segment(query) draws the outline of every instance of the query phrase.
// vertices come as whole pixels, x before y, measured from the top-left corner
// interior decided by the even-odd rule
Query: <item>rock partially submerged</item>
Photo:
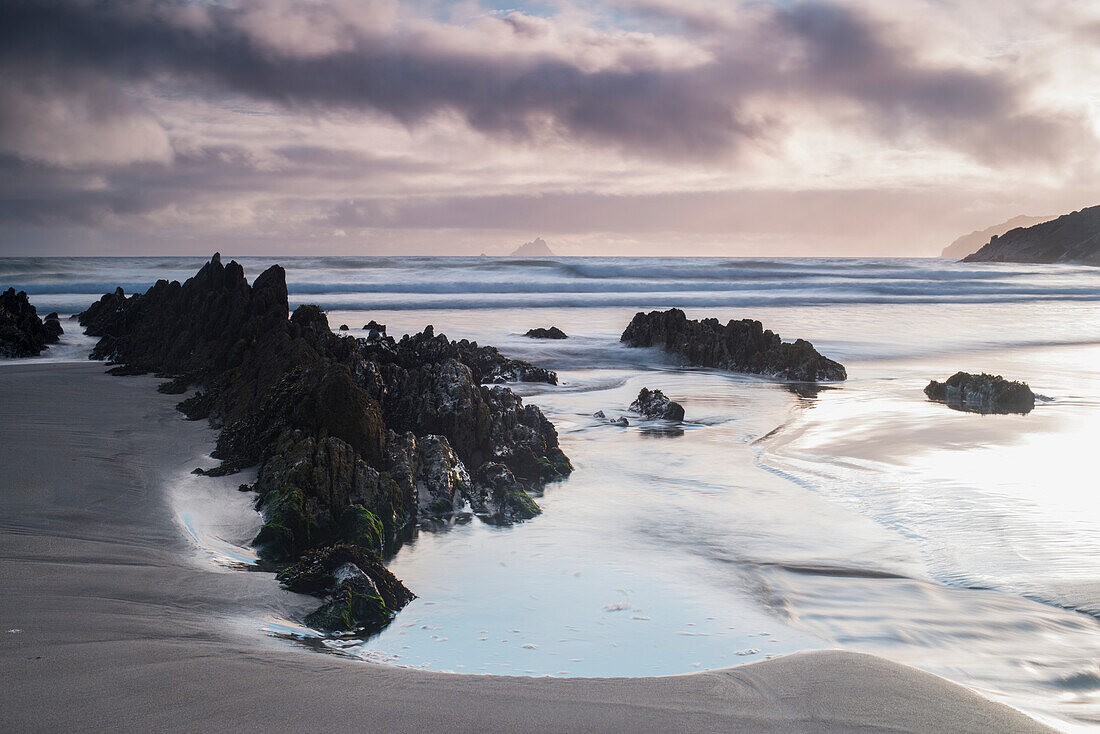
[[[9,289],[0,294],[0,357],[17,358],[36,356],[53,343],[57,342],[63,331],[57,313],[51,313],[43,320],[38,317],[35,307],[31,305],[26,292]]]
[[[621,336],[621,341],[632,347],[660,347],[679,356],[692,365],[767,376],[789,380],[810,382],[846,379],[846,371],[842,365],[819,354],[810,342],[800,339],[792,343],[782,342],[779,336],[763,328],[761,322],[749,319],[721,324],[717,319],[691,320],[678,308],[662,312],[638,313]]]
[[[998,375],[983,374],[976,375],[959,371],[944,382],[931,381],[924,390],[925,394],[933,400],[945,403],[952,407],[970,412],[989,413],[1028,413],[1034,408],[1036,396],[1026,383],[1006,380]]]
[[[530,338],[541,339],[564,339],[568,338],[566,333],[557,327],[553,326],[547,328],[535,328],[528,330],[524,335]]]
[[[374,553],[352,545],[339,544],[309,551],[293,565],[281,571],[277,577],[288,590],[324,597],[324,603],[306,617],[306,624],[322,631],[342,631],[361,630],[372,632],[382,629],[390,622],[395,614],[415,597],[382,563]]]
[[[611,419],[601,410],[593,414],[593,417],[597,419],[619,427],[629,427],[629,420],[625,417],[621,416],[616,419]]]
[[[636,400],[630,405],[630,409],[650,419],[663,419],[675,421],[683,421],[685,412],[682,405],[671,400],[660,390],[651,390],[643,387],[640,391]]]
[[[127,298],[119,288],[79,315],[89,334],[100,337],[92,357],[112,360],[115,374],[153,373],[172,378],[160,390],[178,394],[196,387],[200,390],[178,406],[191,419],[206,419],[221,430],[214,454],[223,464],[207,474],[224,474],[259,464],[254,488],[264,523],[254,542],[265,561],[289,563],[318,548],[350,547],[363,554],[392,554],[415,525],[441,522],[466,506],[489,523],[508,523],[533,517],[540,511],[529,494],[573,471],[559,445],[556,430],[535,406],[527,405],[507,387],[482,384],[523,379],[556,382],[555,374],[469,341],[451,342],[431,328],[395,342],[376,321],[368,324],[368,339],[332,332],[324,312],[315,306],[299,306],[290,317],[284,269],[274,265],[248,285],[237,262],[224,266],[217,255],[186,283],[160,281],[145,293]],[[372,596],[369,586],[349,569],[346,583],[322,590],[327,602],[311,619],[326,630],[350,613],[358,625],[379,617],[363,599]],[[378,579],[360,564],[359,568],[378,586]]]

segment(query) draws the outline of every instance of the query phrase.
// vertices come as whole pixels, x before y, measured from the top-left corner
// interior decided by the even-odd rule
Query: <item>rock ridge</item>
[[[556,430],[536,406],[526,404],[507,387],[494,383],[525,380],[556,384],[556,374],[469,341],[452,342],[429,326],[396,342],[373,320],[365,339],[332,332],[324,312],[315,306],[302,305],[289,315],[285,270],[275,264],[248,284],[240,264],[223,265],[218,253],[185,283],[159,281],[146,292],[127,297],[121,288],[105,295],[78,317],[89,335],[100,337],[91,357],[110,361],[114,375],[153,373],[168,379],[159,390],[177,395],[199,388],[178,407],[189,419],[206,419],[220,430],[214,455],[223,463],[208,473],[227,474],[255,464],[260,468],[253,489],[264,523],[254,542],[265,562],[324,568],[333,581],[309,589],[326,601],[306,622],[324,630],[361,629],[370,632],[384,626],[413,595],[390,576],[381,563],[418,529],[445,526],[466,510],[490,523],[503,524],[532,518],[541,511],[529,493],[540,493],[545,483],[568,476],[573,467],[559,447]]]

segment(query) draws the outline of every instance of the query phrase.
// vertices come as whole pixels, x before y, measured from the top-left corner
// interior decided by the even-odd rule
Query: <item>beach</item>
[[[1,723],[6,731],[137,729],[165,731],[377,730],[422,731],[440,727],[464,731],[716,731],[850,731],[888,728],[897,731],[1044,731],[1034,720],[938,677],[868,655],[831,651],[804,653],[720,671],[668,677],[594,680],[455,675],[368,664],[334,655],[315,654],[235,623],[243,613],[286,613],[309,605],[280,590],[270,573],[221,572],[196,560],[194,546],[175,519],[164,488],[211,448],[214,434],[205,424],[184,421],[174,409],[175,399],[154,392],[155,379],[109,377],[100,363],[31,363],[0,368],[0,469],[3,473],[0,582],[5,590],[0,620],[0,657],[5,683],[0,698]]]

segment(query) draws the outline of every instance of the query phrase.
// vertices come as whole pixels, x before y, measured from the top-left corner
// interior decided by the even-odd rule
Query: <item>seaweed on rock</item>
[[[555,374],[472,342],[453,342],[431,329],[394,341],[376,321],[368,323],[368,339],[334,334],[322,309],[305,304],[289,316],[285,272],[276,264],[248,284],[238,263],[222,264],[218,254],[186,283],[159,281],[145,293],[127,297],[121,289],[104,296],[78,317],[89,335],[100,336],[92,357],[111,360],[120,374],[154,373],[169,378],[160,391],[177,395],[198,388],[177,406],[190,419],[207,419],[220,431],[214,456],[223,463],[210,473],[230,473],[247,466],[260,466],[253,488],[264,523],[254,542],[263,558],[277,563],[296,563],[279,575],[286,587],[325,597],[325,602],[306,622],[321,629],[378,629],[413,597],[383,566],[379,556],[391,554],[417,523],[434,524],[467,507],[487,522],[506,523],[527,519],[541,512],[529,493],[573,471],[553,427],[537,407],[525,404],[507,386],[482,384],[519,380],[557,383]]]
[[[934,401],[942,402],[955,409],[963,411],[987,414],[992,413],[1028,413],[1034,408],[1036,396],[1026,383],[1007,380],[998,375],[983,374],[972,374],[960,371],[950,377],[943,383],[933,380],[924,389],[925,394]]]

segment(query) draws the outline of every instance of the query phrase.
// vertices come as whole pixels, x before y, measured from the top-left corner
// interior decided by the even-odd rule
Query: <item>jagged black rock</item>
[[[553,427],[536,406],[527,405],[506,386],[481,384],[517,380],[556,383],[556,374],[467,341],[452,342],[431,327],[396,342],[373,320],[366,339],[333,334],[323,311],[315,306],[301,305],[289,317],[285,270],[274,265],[249,284],[236,261],[223,266],[218,254],[186,283],[159,281],[145,293],[127,297],[121,289],[105,295],[79,317],[88,334],[101,337],[91,356],[112,361],[114,374],[154,373],[171,378],[160,391],[177,395],[199,388],[178,406],[190,419],[206,419],[221,429],[214,454],[223,464],[207,474],[224,474],[258,464],[257,503],[265,522],[254,542],[263,558],[285,564],[348,546],[355,557],[340,564],[340,580],[316,591],[327,603],[309,618],[325,629],[350,628],[378,629],[412,597],[411,592],[390,594],[379,608],[370,590],[392,585],[377,557],[392,553],[415,525],[438,526],[464,506],[489,523],[507,523],[532,517],[541,511],[528,493],[573,471]]]
[[[686,360],[692,365],[806,382],[846,380],[846,372],[843,366],[817,352],[810,342],[800,339],[792,343],[781,341],[779,335],[764,329],[760,321],[748,319],[721,324],[717,319],[691,320],[678,308],[662,312],[637,313],[621,337],[621,341],[631,347],[662,347]]]

